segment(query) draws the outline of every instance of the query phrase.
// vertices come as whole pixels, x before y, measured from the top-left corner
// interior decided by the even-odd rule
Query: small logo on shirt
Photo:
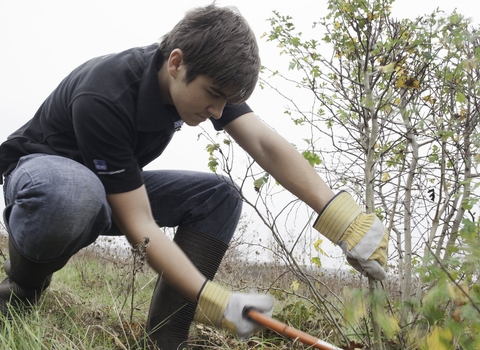
[[[180,130],[182,125],[183,125],[184,121],[180,119],[180,120],[175,121],[174,123],[174,127],[175,131],[179,131]]]
[[[104,171],[107,170],[107,165],[106,161],[97,159],[95,159],[93,160],[95,168],[100,171]]]

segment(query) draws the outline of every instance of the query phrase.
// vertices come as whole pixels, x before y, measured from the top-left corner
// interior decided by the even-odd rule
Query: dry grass
[[[3,329],[0,333],[0,349],[133,349],[143,333],[151,296],[156,280],[156,273],[146,265],[134,266],[131,250],[124,244],[110,245],[107,238],[76,254],[63,269],[55,274],[50,288],[46,291],[41,304],[29,313],[10,321],[3,320]],[[253,263],[238,260],[233,252],[229,252],[220,268],[216,280],[235,291],[271,292],[277,300],[274,316],[293,325],[324,339],[332,335],[331,327],[308,307],[309,292],[301,284],[297,290],[292,291],[292,284],[297,278],[290,269],[279,264]],[[226,332],[201,325],[193,325],[191,332],[192,349],[307,349],[307,347],[266,330],[243,342]],[[340,295],[346,286],[358,288],[362,281],[346,272],[334,276],[320,269],[311,269],[308,273],[324,284],[319,284],[320,291],[327,296],[336,293]],[[6,239],[3,235],[0,239],[0,263],[7,256]]]

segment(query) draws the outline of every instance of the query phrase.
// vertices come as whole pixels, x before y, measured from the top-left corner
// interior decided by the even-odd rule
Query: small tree
[[[413,21],[392,19],[390,10],[393,0],[368,1],[329,1],[329,13],[319,23],[325,31],[322,40],[303,40],[289,17],[274,13],[269,39],[279,42],[285,53],[291,58],[290,69],[301,71],[301,79],[285,78],[314,95],[318,107],[315,113],[305,113],[294,107],[289,113],[297,125],[308,125],[310,131],[307,146],[313,153],[321,155],[322,167],[318,170],[328,175],[333,188],[353,188],[368,213],[374,210],[394,233],[390,266],[397,270],[401,282],[399,290],[404,304],[411,304],[415,295],[419,300],[425,290],[424,283],[417,283],[417,291],[412,291],[413,279],[419,276],[414,270],[423,258],[423,268],[447,267],[453,255],[464,260],[466,255],[458,256],[460,228],[468,210],[472,210],[477,199],[474,189],[477,185],[478,174],[473,171],[474,155],[478,153],[478,71],[479,53],[477,32],[469,27],[468,21],[457,13],[444,17],[437,11]],[[419,315],[404,307],[400,324],[407,325]],[[264,79],[262,83],[272,86],[271,79]],[[325,138],[330,140],[331,147],[325,147]],[[432,254],[438,259],[426,258]],[[418,254],[423,246],[424,254]],[[376,343],[380,343],[377,332]],[[272,76],[282,76],[276,72]]]
[[[374,335],[362,334],[354,323],[366,317],[362,310],[341,327],[335,319],[342,309],[331,311],[327,300],[316,292],[319,281],[311,278],[297,261],[292,249],[278,228],[279,213],[300,210],[301,204],[294,200],[282,209],[271,210],[271,198],[279,193],[276,184],[250,161],[242,183],[252,180],[257,192],[255,200],[245,199],[258,213],[272,233],[283,254],[282,258],[295,272],[299,280],[307,284],[315,297],[312,302],[337,325],[336,332],[348,342],[352,338],[343,329],[351,329],[356,339],[381,350],[385,341],[396,336],[401,348],[405,348],[417,342],[426,346],[445,336],[444,328],[451,325],[445,309],[460,295],[469,300],[465,307],[471,313],[465,327],[450,334],[449,342],[467,342],[474,338],[478,316],[478,291],[474,288],[478,272],[478,228],[474,210],[478,197],[476,193],[479,138],[477,127],[478,111],[480,49],[477,31],[469,27],[469,22],[457,12],[445,17],[439,10],[412,21],[393,19],[390,10],[393,0],[329,0],[327,15],[314,24],[320,33],[317,39],[303,39],[290,18],[274,11],[267,40],[276,41],[290,60],[288,74],[266,69],[260,84],[278,89],[274,79],[283,79],[313,98],[313,105],[305,108],[295,101],[288,100],[290,106],[286,113],[304,136],[305,146],[299,149],[335,190],[348,189],[364,206],[366,212],[375,212],[391,231],[390,271],[400,281],[397,293],[401,295],[398,314],[393,307],[388,314],[384,313],[385,299],[378,303],[377,291],[370,289]],[[210,154],[216,162],[223,154],[223,161],[216,164],[231,164],[227,152],[218,147]],[[432,296],[441,295],[443,299],[435,306]],[[466,338],[459,335],[466,330],[474,335]],[[231,174],[233,167],[224,165],[222,169]],[[297,236],[309,231],[304,226]],[[458,292],[449,292],[451,285]],[[424,328],[422,319],[428,319]],[[408,336],[416,332],[417,338]]]

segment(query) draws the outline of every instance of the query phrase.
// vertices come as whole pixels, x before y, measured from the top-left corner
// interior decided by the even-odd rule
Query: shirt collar
[[[136,112],[137,127],[139,131],[144,131],[148,132],[175,129],[175,121],[181,119],[174,107],[167,110],[161,100],[160,88],[158,78],[158,71],[163,62],[163,57],[162,53],[158,48],[158,44],[154,44],[145,48],[145,61],[146,65],[140,84]]]

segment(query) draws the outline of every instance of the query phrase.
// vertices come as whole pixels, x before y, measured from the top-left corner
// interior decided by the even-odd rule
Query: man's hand
[[[339,192],[325,207],[319,215],[314,224],[314,228],[324,235],[334,243],[339,245],[345,253],[347,260],[355,269],[366,276],[369,276],[377,280],[382,280],[386,278],[385,266],[387,261],[388,232],[384,226],[375,214],[364,214],[361,209],[347,192]]]
[[[194,318],[194,321],[224,329],[227,329],[237,334],[240,339],[246,339],[253,333],[261,329],[262,327],[244,316],[244,309],[251,308],[271,316],[273,311],[273,299],[270,295],[258,294],[233,293],[230,291],[211,281],[207,281],[200,293],[199,299]]]

